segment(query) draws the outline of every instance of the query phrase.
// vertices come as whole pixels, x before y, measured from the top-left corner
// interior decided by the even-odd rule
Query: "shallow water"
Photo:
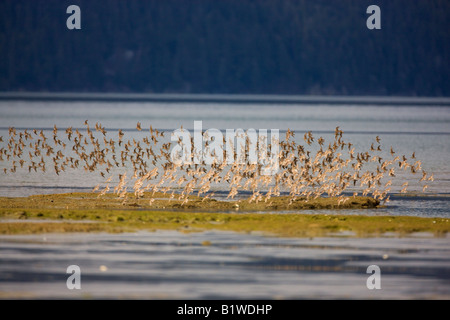
[[[192,131],[195,120],[203,120],[203,129],[217,128],[221,130],[230,129],[279,129],[281,138],[288,128],[296,132],[296,142],[304,144],[303,133],[311,130],[316,138],[322,136],[328,142],[333,140],[335,127],[339,126],[344,132],[344,141],[353,143],[357,151],[368,150],[377,135],[381,138],[382,151],[379,155],[385,159],[389,159],[389,152],[391,145],[399,156],[405,154],[408,158],[414,151],[417,158],[421,160],[423,169],[428,173],[433,173],[436,181],[428,183],[428,190],[422,191],[423,183],[418,183],[420,177],[398,171],[398,179],[393,181],[392,193],[399,193],[402,182],[409,181],[408,191],[413,192],[417,196],[405,198],[393,196],[385,209],[373,212],[373,214],[385,213],[395,215],[431,216],[446,217],[450,216],[450,164],[450,105],[408,105],[370,104],[358,105],[306,104],[198,103],[164,102],[28,101],[0,101],[0,135],[7,141],[9,127],[14,127],[20,130],[37,128],[43,129],[46,135],[51,137],[54,124],[61,130],[70,127],[85,130],[84,122],[87,118],[92,128],[98,121],[108,130],[107,137],[117,139],[117,130],[121,128],[126,130],[124,140],[131,139],[141,140],[147,134],[150,126],[165,130],[167,142],[171,132],[181,126]],[[90,192],[94,186],[105,181],[99,174],[88,174],[81,169],[63,172],[58,176],[51,170],[45,173],[29,171],[25,168],[19,170],[14,174],[0,174],[0,196],[26,196],[34,194],[60,193],[81,191]],[[136,131],[136,124],[139,120],[142,124],[143,132]],[[0,161],[0,171],[9,164]],[[117,175],[125,171],[121,168],[112,172]],[[226,186],[220,186],[216,189],[226,191]],[[368,214],[370,211],[358,211],[359,214]]]
[[[173,231],[161,231],[153,233],[145,232],[113,235],[109,234],[57,234],[22,236],[0,236],[0,297],[39,298],[82,298],[169,299],[435,299],[450,299],[450,251],[447,238],[433,238],[426,234],[418,234],[414,237],[404,238],[376,238],[358,239],[343,237],[304,239],[273,238],[227,232],[211,232],[184,234]],[[65,274],[69,265],[79,265],[81,272],[81,290],[69,290],[65,283],[70,274]],[[366,282],[370,274],[366,273],[369,265],[379,265],[381,272],[381,289],[368,290]]]

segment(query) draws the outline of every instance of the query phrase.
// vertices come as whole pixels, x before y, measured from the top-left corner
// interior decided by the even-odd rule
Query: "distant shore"
[[[430,106],[450,106],[450,97],[418,97],[396,96],[362,96],[294,95],[265,95],[243,94],[167,94],[145,93],[87,93],[81,92],[77,93],[73,92],[0,92],[0,100],[9,100],[62,101],[112,101],[135,102],[155,102],[178,103],[237,103],[260,104],[333,104],[340,105],[344,104],[367,105],[407,105]]]

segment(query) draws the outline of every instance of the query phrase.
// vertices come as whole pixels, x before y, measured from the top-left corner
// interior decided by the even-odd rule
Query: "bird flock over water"
[[[372,197],[382,202],[388,202],[392,184],[399,170],[417,175],[424,192],[434,177],[423,170],[421,161],[413,153],[409,156],[397,154],[392,146],[382,155],[381,139],[377,136],[367,150],[357,151],[353,143],[343,141],[343,132],[338,126],[335,130],[334,138],[327,142],[323,137],[316,138],[311,131],[296,139],[296,132],[287,129],[284,139],[280,139],[278,156],[279,170],[271,175],[261,175],[261,164],[246,162],[229,163],[225,162],[177,164],[171,160],[171,151],[174,144],[165,133],[152,127],[144,130],[138,121],[136,128],[142,139],[125,139],[124,130],[115,130],[111,134],[98,122],[92,129],[87,119],[81,129],[67,128],[62,130],[54,126],[53,131],[45,135],[44,130],[31,129],[21,131],[11,127],[7,137],[0,136],[0,163],[3,162],[3,174],[46,172],[53,171],[57,174],[71,170],[83,170],[89,173],[101,175],[104,181],[92,190],[100,196],[113,192],[125,205],[130,197],[140,198],[150,194],[149,206],[153,203],[156,192],[170,194],[169,199],[180,200],[182,205],[187,204],[190,195],[196,194],[204,199],[214,197],[214,192],[219,184],[229,192],[226,199],[233,199],[242,191],[250,192],[249,202],[265,202],[269,207],[271,197],[288,194],[290,203],[299,199],[306,201],[323,196],[337,197],[338,204],[342,204],[359,195]],[[401,185],[401,193],[407,193],[408,181]],[[248,145],[244,151],[248,153]]]

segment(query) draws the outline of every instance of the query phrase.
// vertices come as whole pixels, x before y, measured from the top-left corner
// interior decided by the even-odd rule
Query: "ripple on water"
[[[60,234],[8,236],[0,236],[0,253],[2,260],[0,267],[0,295],[19,296],[24,294],[36,298],[78,298],[88,296],[92,298],[122,298],[205,299],[213,298],[228,299],[283,299],[314,298],[375,299],[450,298],[450,254],[449,237],[433,238],[426,234],[418,234],[403,238],[388,236],[380,238],[366,238],[336,237],[295,239],[285,238],[274,238],[229,232],[207,232],[186,234],[173,231],[160,231],[117,234]],[[65,288],[67,266],[73,264],[79,265],[82,273],[82,290],[78,292]],[[367,290],[367,266],[377,264],[382,272],[382,290]]]

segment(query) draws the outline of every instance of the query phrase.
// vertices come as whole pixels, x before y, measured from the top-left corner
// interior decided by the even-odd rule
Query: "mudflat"
[[[357,237],[369,237],[392,233],[402,236],[417,232],[427,232],[439,237],[446,236],[450,229],[449,219],[399,216],[340,215],[339,209],[377,208],[379,202],[369,197],[355,197],[343,204],[339,203],[339,198],[320,198],[307,200],[302,198],[290,202],[289,197],[272,197],[270,203],[262,201],[257,203],[242,199],[234,201],[224,201],[193,196],[185,204],[164,194],[151,194],[153,201],[149,203],[150,194],[124,203],[111,193],[100,197],[91,193],[69,193],[62,194],[41,195],[19,198],[0,198],[0,234],[21,234],[75,232],[125,232],[165,230],[174,230],[186,232],[200,232],[210,230],[243,232],[241,233],[257,232],[273,236],[288,237],[311,237],[342,233]],[[302,209],[330,209],[330,214],[302,214]]]

